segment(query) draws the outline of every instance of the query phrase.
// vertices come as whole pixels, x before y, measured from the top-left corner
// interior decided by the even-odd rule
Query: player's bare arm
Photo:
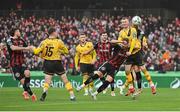
[[[16,51],[26,50],[30,50],[30,49],[29,45],[28,47],[21,47],[12,45],[10,46],[11,50]]]

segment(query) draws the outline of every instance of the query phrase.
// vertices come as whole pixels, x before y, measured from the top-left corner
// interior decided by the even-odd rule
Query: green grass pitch
[[[157,89],[157,93],[156,95],[152,95],[150,89],[144,89],[143,93],[134,100],[130,97],[123,96],[119,95],[119,89],[116,89],[116,96],[114,97],[110,96],[110,91],[107,92],[109,93],[103,94],[99,94],[97,97],[97,101],[95,101],[89,96],[83,96],[83,91],[79,93],[75,92],[77,100],[73,102],[69,100],[69,95],[65,89],[51,88],[49,90],[47,98],[45,102],[40,102],[39,100],[37,102],[32,102],[31,100],[27,101],[23,100],[22,95],[21,97],[22,92],[22,88],[1,88],[0,91],[0,111],[7,111],[5,110],[12,111],[14,110],[19,111],[34,111],[32,110],[41,111],[57,110],[68,111],[104,111],[102,110],[109,111],[117,110],[128,111],[136,111],[134,110],[149,111],[180,111],[180,89],[173,89],[161,88]],[[39,99],[40,96],[42,91],[42,87],[38,89],[32,89],[34,90],[38,98]]]

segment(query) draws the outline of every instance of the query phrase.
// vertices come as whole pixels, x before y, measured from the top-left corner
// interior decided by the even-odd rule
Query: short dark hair
[[[11,35],[9,36],[14,36],[15,32],[20,29],[16,28],[12,28],[9,33]]]
[[[104,31],[100,33],[100,35],[105,34],[109,35],[108,34],[108,33]]]
[[[49,35],[56,31],[56,29],[51,27],[48,29],[48,33]]]
[[[78,34],[80,35],[78,36],[83,35],[87,35],[83,32]]]

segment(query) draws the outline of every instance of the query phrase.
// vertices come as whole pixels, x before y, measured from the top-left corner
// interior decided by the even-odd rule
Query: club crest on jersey
[[[20,73],[15,73],[15,75],[16,77],[20,77]]]
[[[107,69],[104,67],[101,68],[102,72],[103,71]]]

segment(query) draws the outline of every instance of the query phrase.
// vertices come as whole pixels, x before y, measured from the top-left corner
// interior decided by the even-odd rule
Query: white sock
[[[97,95],[99,93],[96,91],[92,94]]]
[[[150,87],[154,87],[154,83],[152,83],[151,82]]]

